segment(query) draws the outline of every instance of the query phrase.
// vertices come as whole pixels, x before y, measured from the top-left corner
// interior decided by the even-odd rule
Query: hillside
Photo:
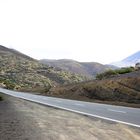
[[[136,63],[140,62],[140,51],[139,51],[135,53],[120,61],[112,63],[114,65],[120,67],[126,67],[131,66],[135,66]]]
[[[46,64],[50,66],[51,66],[62,69],[62,70],[69,71],[69,72],[79,74],[85,76],[89,79],[93,79],[97,73],[100,73],[113,68],[113,69],[116,68],[110,65],[105,65],[95,62],[80,62],[72,60],[66,59],[54,60],[44,59],[43,59],[39,61],[42,62],[40,63]]]
[[[39,91],[43,90],[48,91],[49,88],[54,86],[64,84],[75,83],[81,81],[85,80],[84,79],[83,77],[78,75],[69,73],[70,72],[65,72],[59,69],[59,70],[40,63],[36,60],[17,51],[12,49],[10,49],[0,45],[0,86],[12,89],[32,91]]]
[[[48,93],[46,93],[46,95],[59,97],[71,99],[81,100],[95,102],[102,102],[114,104],[121,105],[135,106],[140,107],[140,71],[135,71],[126,74],[122,74],[118,76],[112,77],[114,78],[109,78],[101,80],[95,80],[87,82],[80,83],[73,85],[63,86],[51,89],[52,90]]]

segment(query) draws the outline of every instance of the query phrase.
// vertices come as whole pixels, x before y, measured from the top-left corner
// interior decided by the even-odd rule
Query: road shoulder
[[[140,129],[132,127],[125,125],[115,123],[111,123],[107,121],[102,120],[93,118],[91,118],[74,113],[58,109],[53,109],[55,108],[48,107],[34,103],[19,99],[5,95],[1,95],[4,96],[4,100],[0,102],[0,139],[5,140],[26,140],[24,139],[29,140],[27,139],[34,140],[56,140],[54,139],[61,140],[78,140],[76,139],[84,140],[88,138],[88,140],[99,139],[106,140],[110,139],[129,140],[138,140],[140,136]]]

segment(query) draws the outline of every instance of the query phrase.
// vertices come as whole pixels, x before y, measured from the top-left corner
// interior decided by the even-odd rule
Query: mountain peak
[[[137,52],[127,57],[120,61],[112,63],[114,65],[120,67],[124,67],[135,66],[136,63],[140,62],[140,51],[137,51]]]
[[[140,60],[140,51],[139,51],[135,53],[122,60],[122,61],[126,62],[125,61],[129,62],[127,61],[132,61],[137,60],[135,61]]]

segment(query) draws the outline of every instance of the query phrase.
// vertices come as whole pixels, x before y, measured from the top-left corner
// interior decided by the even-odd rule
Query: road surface
[[[0,92],[2,93],[16,97],[30,101],[31,101],[45,105],[63,109],[66,110],[78,113],[89,116],[91,116],[107,120],[111,121],[125,124],[133,126],[138,127],[140,128],[140,109],[137,108],[125,107],[110,105],[94,103],[85,102],[81,101],[72,100],[57,98],[44,96],[31,94],[30,93],[18,92],[0,88]]]

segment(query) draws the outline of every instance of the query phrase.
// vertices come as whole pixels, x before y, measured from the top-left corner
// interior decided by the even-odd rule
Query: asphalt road
[[[44,96],[21,92],[17,92],[5,89],[0,88],[0,92],[5,94],[24,99],[45,105],[63,109],[74,112],[89,116],[91,116],[107,120],[111,121],[125,124],[133,126],[138,127],[140,128],[140,109],[136,108],[126,107],[110,105],[103,104],[93,103],[86,102],[73,100],[63,99],[51,97]]]

